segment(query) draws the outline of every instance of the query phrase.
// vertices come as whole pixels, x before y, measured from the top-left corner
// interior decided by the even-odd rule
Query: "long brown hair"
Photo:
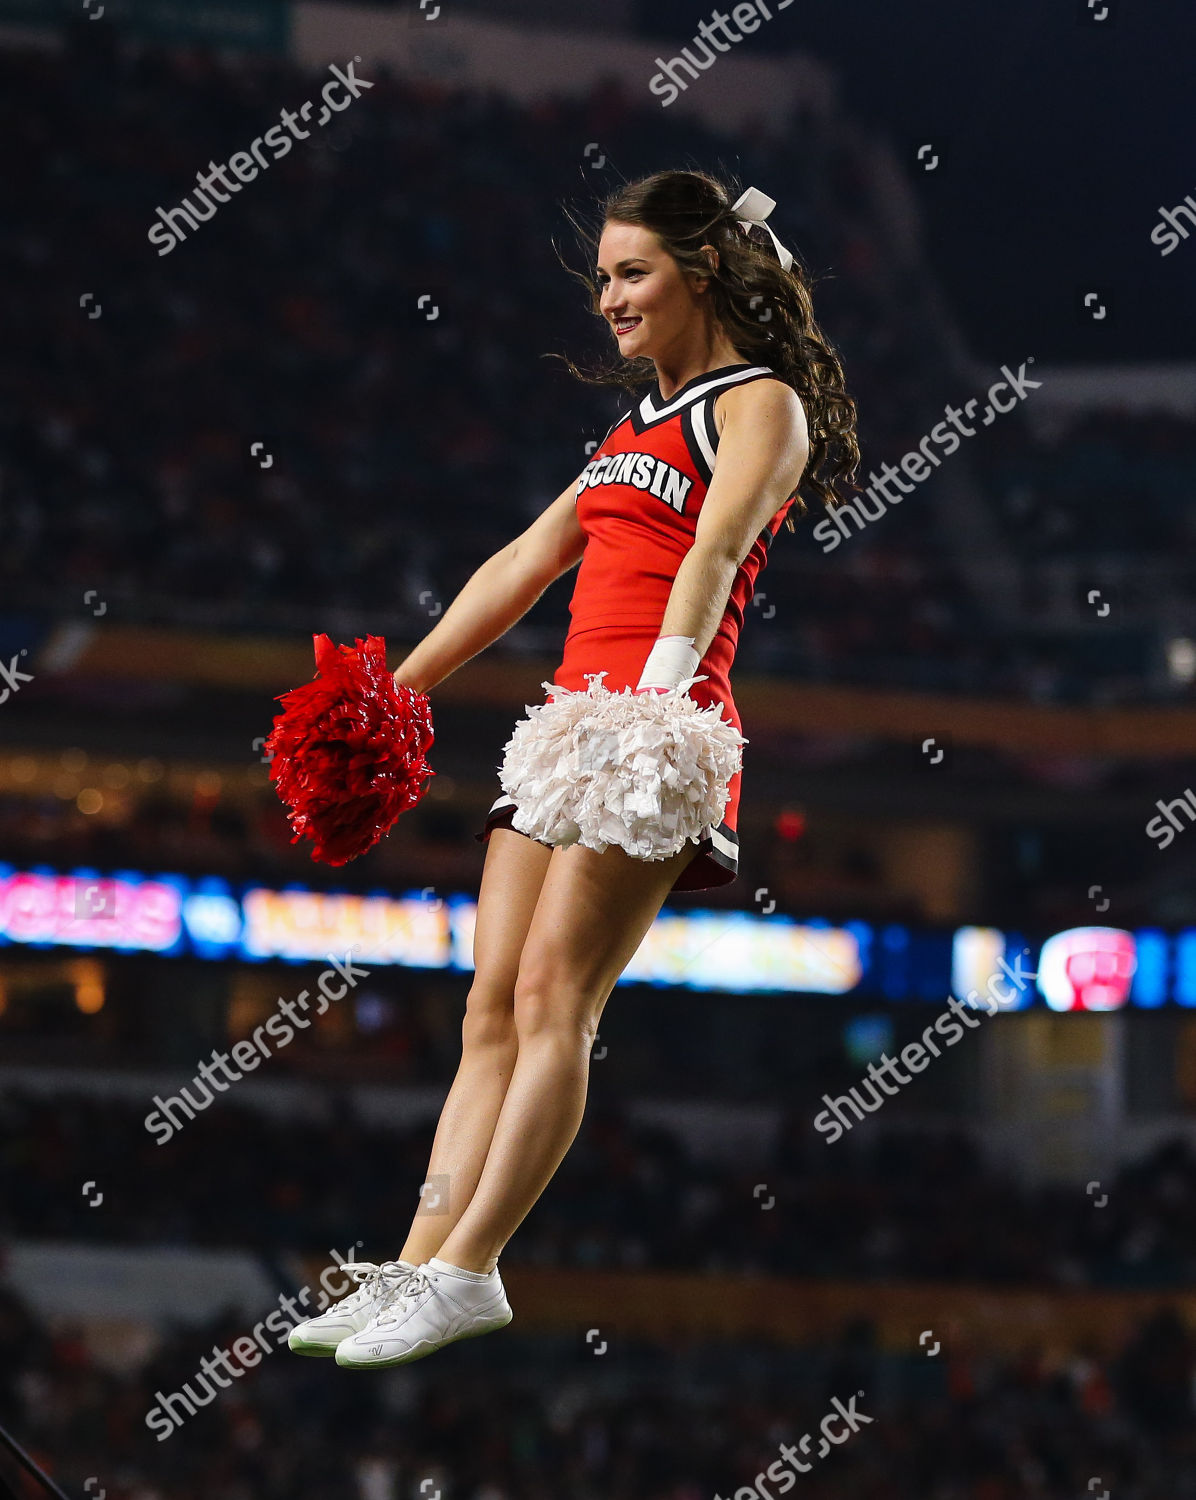
[[[838,483],[851,484],[860,461],[856,424],[856,403],[847,393],[841,361],[814,318],[811,294],[813,279],[796,257],[789,272],[782,269],[767,231],[755,225],[746,234],[730,208],[736,197],[716,179],[702,172],[662,171],[616,189],[602,203],[602,219],[644,227],[656,234],[680,268],[710,278],[714,312],[734,346],[748,361],[770,368],[801,397],[807,418],[811,451],[793,509],[805,512],[800,489],[808,487],[829,507],[839,502]],[[632,392],[656,376],[655,365],[649,357],[624,358],[616,352],[603,363],[583,370],[566,356],[560,356],[573,375],[588,383],[620,386]],[[578,272],[565,265],[589,290],[591,311],[600,316],[601,289],[593,271]],[[565,209],[567,218],[596,258],[599,235]],[[701,246],[711,244],[719,253],[718,267],[712,272]],[[791,514],[786,524],[794,530]]]

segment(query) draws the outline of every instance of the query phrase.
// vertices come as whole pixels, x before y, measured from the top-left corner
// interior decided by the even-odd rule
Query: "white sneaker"
[[[411,1263],[398,1259],[377,1264],[369,1262],[351,1262],[341,1265],[340,1269],[349,1273],[361,1284],[324,1313],[298,1323],[290,1332],[288,1344],[293,1353],[316,1356],[333,1356],[340,1342],[365,1327],[393,1298],[401,1293],[418,1268]]]
[[[359,1369],[385,1369],[423,1358],[449,1343],[499,1329],[511,1322],[513,1316],[497,1267],[482,1280],[471,1280],[435,1256],[418,1268],[399,1293],[365,1327],[338,1342],[334,1356],[340,1367]]]

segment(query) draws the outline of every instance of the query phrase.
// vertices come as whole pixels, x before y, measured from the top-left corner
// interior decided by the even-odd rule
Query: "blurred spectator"
[[[807,1144],[807,1120],[790,1114],[774,1150],[732,1168],[694,1158],[680,1138],[660,1127],[637,1125],[618,1111],[594,1107],[561,1169],[504,1254],[508,1263],[700,1271],[751,1271],[797,1276],[981,1282],[997,1285],[1182,1286],[1196,1271],[1196,1155],[1177,1141],[1122,1171],[1101,1215],[1078,1188],[1018,1185],[997,1171],[962,1137],[933,1138],[890,1131],[869,1148]],[[0,1233],[322,1251],[352,1232],[375,1258],[398,1253],[426,1170],[433,1127],[386,1130],[339,1112],[333,1123],[278,1122],[228,1100],[185,1126],[162,1145],[142,1124],[149,1106],[79,1097],[40,1101],[10,1089],[4,1103],[0,1165],[6,1185]],[[108,1205],[102,1217],[91,1213],[75,1188],[79,1160],[91,1160],[101,1140]],[[765,1180],[778,1201],[769,1213],[753,1212],[752,1185]],[[417,1056],[431,1056],[434,1041],[408,1025],[403,1038]],[[254,1153],[237,1149],[252,1136]]]
[[[953,1351],[936,1360],[879,1351],[872,1329],[846,1328],[837,1343],[802,1350],[727,1343],[652,1348],[624,1343],[599,1369],[580,1341],[527,1337],[516,1330],[453,1348],[410,1370],[355,1380],[330,1364],[275,1351],[210,1404],[160,1443],[143,1426],[158,1391],[174,1392],[194,1377],[201,1355],[246,1333],[235,1316],[168,1334],[144,1369],[121,1376],[93,1362],[69,1330],[54,1338],[0,1285],[0,1353],[6,1375],[0,1415],[72,1493],[82,1493],[86,1475],[98,1477],[112,1500],[398,1500],[438,1490],[462,1500],[701,1500],[762,1492],[746,1489],[807,1432],[812,1469],[800,1476],[800,1495],[824,1500],[1071,1500],[1091,1493],[1094,1470],[1108,1493],[1138,1500],[1192,1500],[1192,1338],[1173,1313],[1163,1317],[1185,1348],[1177,1359],[1148,1325],[1112,1363],[1068,1351],[1006,1355],[984,1347]],[[818,1460],[817,1425],[836,1397],[856,1412],[860,1429]],[[1145,1386],[1114,1391],[1117,1367],[1129,1361]]]
[[[503,99],[379,75],[352,117],[300,146],[162,259],[145,238],[158,206],[174,206],[207,160],[243,146],[281,106],[310,93],[312,79],[282,61],[97,50],[82,45],[61,55],[0,55],[0,117],[19,164],[0,189],[0,259],[13,311],[0,378],[0,514],[6,534],[0,572],[11,605],[61,610],[61,590],[100,589],[114,616],[248,629],[376,628],[415,638],[429,627],[426,591],[446,602],[482,560],[525,526],[583,467],[586,438],[600,436],[626,397],[575,383],[544,351],[588,357],[606,344],[552,250],[554,240],[579,265],[560,207],[567,196],[588,210],[613,179],[580,188],[576,148],[601,122],[608,157],[628,179],[675,162],[721,160],[726,144],[692,120],[665,120],[608,82],[587,97],[520,108]],[[767,591],[777,614],[746,629],[740,662],[758,670],[917,686],[964,681],[982,665],[968,630],[968,597],[924,506],[912,503],[826,559],[805,527],[772,547]],[[870,463],[898,456],[920,436],[918,353],[873,268],[885,253],[866,217],[860,147],[803,112],[791,132],[754,142],[750,175],[773,191],[819,284],[818,316],[844,358]],[[568,627],[564,583],[539,603],[532,621],[556,646]],[[94,321],[77,306],[86,285],[104,309]],[[415,304],[426,291],[439,309],[431,323]],[[249,455],[263,441],[271,466]]]

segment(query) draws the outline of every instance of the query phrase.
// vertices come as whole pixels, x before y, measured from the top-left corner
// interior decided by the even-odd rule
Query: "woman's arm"
[[[575,479],[526,531],[476,569],[439,621],[393,672],[396,682],[427,693],[517,623],[551,583],[579,561],[586,543],[575,510]]]
[[[659,635],[691,637],[700,662],[711,644],[725,610],[738,569],[758,537],[799,484],[810,452],[803,403],[792,388],[776,380],[762,379],[722,393],[725,421],[719,440],[714,473],[697,520],[694,540],[677,571]]]

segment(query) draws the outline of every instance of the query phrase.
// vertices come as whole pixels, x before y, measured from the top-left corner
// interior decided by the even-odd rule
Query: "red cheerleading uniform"
[[[603,685],[614,692],[635,687],[660,630],[677,569],[694,540],[698,516],[712,478],[719,443],[713,410],[720,391],[763,378],[778,378],[770,368],[738,363],[698,375],[665,401],[657,385],[613,425],[578,479],[577,516],[587,539],[570,604],[571,624],[553,683],[566,690],[586,691],[587,676],[604,670]],[[723,719],[743,732],[733,699],[729,675],[745,613],[771,543],[796,496],[791,496],[759,535],[737,571],[724,614],[697,671],[707,679],[691,685],[687,694],[702,707],[723,703]],[[737,818],[741,772],[731,777],[725,817],[695,846],[698,852],[673,885],[672,891],[705,890],[734,881],[738,872]],[[510,825],[516,803],[504,794],[493,804],[478,840],[485,842],[495,826]]]

